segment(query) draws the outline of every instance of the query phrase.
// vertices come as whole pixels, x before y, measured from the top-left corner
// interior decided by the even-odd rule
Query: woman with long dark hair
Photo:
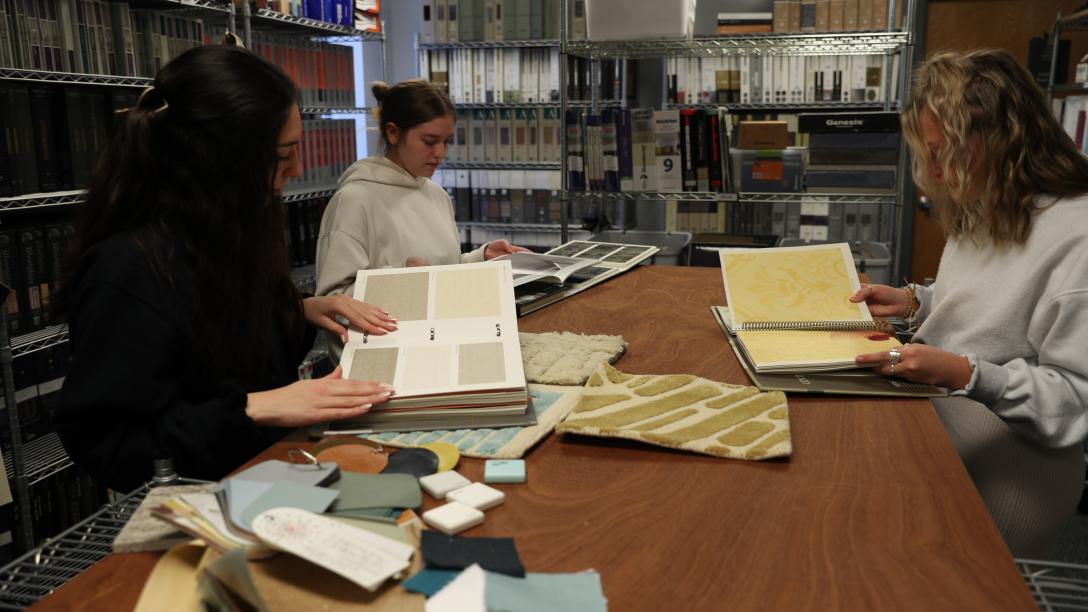
[[[113,488],[126,491],[150,479],[155,458],[172,458],[179,475],[218,480],[284,434],[288,428],[354,416],[387,398],[393,390],[377,383],[343,380],[338,370],[325,379],[297,381],[297,367],[314,340],[313,325],[343,335],[337,315],[366,330],[370,307],[346,298],[302,298],[291,281],[284,235],[284,204],[279,196],[287,179],[301,174],[298,147],[302,127],[294,86],[285,74],[243,49],[224,45],[191,49],[165,66],[134,107],[121,112],[110,143],[99,161],[77,222],[60,299],[69,316],[73,358],[55,418],[57,431],[74,462]]]
[[[878,285],[865,286],[851,300],[866,303],[874,316],[907,316],[921,323],[912,343],[900,349],[858,356],[858,365],[874,366],[880,373],[947,387],[953,397],[934,401],[939,416],[1014,557],[1047,558],[1080,497],[1085,475],[1082,443],[1088,434],[1088,172],[1088,162],[1054,118],[1046,97],[1029,72],[1005,50],[936,53],[918,68],[901,122],[912,153],[914,179],[934,201],[938,220],[948,236],[935,283],[930,287],[912,285],[901,289]]]

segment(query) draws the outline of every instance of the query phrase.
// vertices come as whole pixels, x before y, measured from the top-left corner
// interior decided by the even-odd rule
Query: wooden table
[[[465,533],[474,536],[514,536],[526,569],[539,572],[573,572],[592,568],[600,573],[611,611],[647,610],[1038,609],[928,401],[791,396],[789,400],[794,453],[788,460],[753,462],[712,458],[621,441],[551,435],[527,455],[528,484],[500,486],[507,494],[506,505],[487,511],[486,523]],[[630,373],[688,373],[732,383],[748,382],[707,308],[725,301],[717,268],[644,267],[523,319],[520,330],[536,332],[557,330],[624,335],[630,348],[617,367]],[[64,609],[132,609],[157,554],[113,554],[39,604]],[[482,480],[483,461],[463,459],[458,469],[472,480]],[[279,443],[258,458],[285,457],[289,443]],[[425,509],[437,505],[426,495]]]

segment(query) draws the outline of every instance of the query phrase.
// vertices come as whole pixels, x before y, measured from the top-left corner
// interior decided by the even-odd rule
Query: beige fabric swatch
[[[397,366],[398,353],[399,349],[394,347],[378,348],[356,349],[353,358],[348,378],[352,380],[373,381],[383,382],[389,384],[394,384]]]
[[[498,342],[490,343],[466,344],[459,345],[459,379],[458,384],[464,385],[500,382],[506,379],[505,360],[502,343]]]
[[[590,378],[571,414],[557,426],[556,431],[603,437],[618,437],[721,457],[755,460],[786,456],[792,452],[786,396],[780,392],[760,392],[757,388],[717,382],[689,375],[628,375],[607,364],[601,364]]]
[[[427,319],[429,276],[428,272],[410,272],[402,274],[372,275],[367,277],[363,301],[385,309],[393,318],[403,322]]]
[[[475,268],[471,269],[441,271],[436,273],[435,286],[435,318],[442,319],[498,316],[502,315],[501,304],[496,297],[499,293],[499,268]]]
[[[528,382],[559,385],[583,385],[601,363],[615,363],[626,350],[626,343],[620,335],[584,335],[567,332],[548,332],[544,333],[520,333],[519,336],[526,378]]]

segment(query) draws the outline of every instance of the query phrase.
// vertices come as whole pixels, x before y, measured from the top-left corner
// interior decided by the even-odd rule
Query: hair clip
[[[145,99],[148,95],[156,89],[154,85],[152,85],[142,91],[138,99],[136,106],[138,107],[142,107]],[[168,109],[169,106],[166,100],[160,96],[162,100],[162,104],[159,108],[149,111],[155,114],[159,113]],[[123,109],[127,111],[128,109]]]

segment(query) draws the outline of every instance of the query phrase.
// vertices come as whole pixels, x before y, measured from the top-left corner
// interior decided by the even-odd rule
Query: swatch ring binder
[[[840,320],[838,321],[750,321],[738,324],[738,329],[742,331],[762,331],[785,330],[814,331],[876,331],[889,334],[894,334],[894,329],[890,321],[884,320],[861,321]]]

